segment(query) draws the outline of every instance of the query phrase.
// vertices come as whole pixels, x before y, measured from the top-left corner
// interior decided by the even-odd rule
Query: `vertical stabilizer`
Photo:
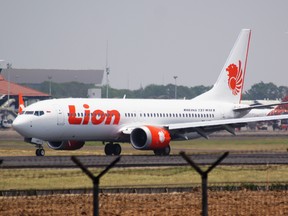
[[[18,99],[19,103],[18,114],[21,114],[23,110],[25,107],[23,98],[22,93],[19,93]]]
[[[234,45],[218,78],[212,89],[205,93],[195,98],[195,99],[200,100],[213,100],[229,102],[234,103],[240,103],[244,84],[244,80],[246,69],[247,60],[250,41],[251,33],[251,29],[242,29],[239,35],[237,40]]]

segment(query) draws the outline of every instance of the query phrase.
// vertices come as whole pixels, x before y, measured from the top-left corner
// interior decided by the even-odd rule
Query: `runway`
[[[30,156],[18,156],[16,157],[0,157],[2,164],[0,164],[0,168],[8,169],[19,168],[75,168],[76,166],[69,156],[46,156],[42,157]],[[171,166],[188,166],[187,162],[179,155],[164,156],[144,155],[123,155],[115,167],[148,167]],[[221,165],[255,165],[278,164],[288,164],[288,153],[234,153],[229,155],[222,161]],[[117,158],[114,156],[100,156],[93,155],[89,156],[76,156],[85,166],[97,168],[98,167],[104,167],[108,165]],[[218,159],[222,154],[219,153],[215,154],[193,154],[188,156],[197,164],[202,165],[210,165]]]

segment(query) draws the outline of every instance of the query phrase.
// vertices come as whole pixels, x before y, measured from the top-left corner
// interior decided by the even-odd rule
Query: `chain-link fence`
[[[181,167],[127,168],[115,168],[108,172],[100,181],[99,215],[201,215],[201,179],[195,171],[186,165]],[[93,208],[92,184],[90,179],[78,169],[0,169],[0,215],[93,215]],[[208,215],[288,215],[288,165],[258,165],[256,166],[220,166],[215,168],[209,176],[208,185]],[[102,169],[91,169],[96,176]],[[87,189],[78,189],[83,187]]]
[[[189,192],[163,193],[154,193],[150,194],[144,193],[100,193],[99,201],[100,215],[201,215],[201,188],[196,186]],[[208,197],[209,215],[288,215],[288,194],[287,187],[277,187],[266,190],[266,187],[261,187],[254,185],[254,187],[242,187],[222,186],[218,184],[208,188]],[[93,215],[93,207],[92,202],[93,198],[91,193],[84,193],[81,194],[33,195],[31,196],[23,195],[13,196],[0,196],[0,211],[1,215]]]

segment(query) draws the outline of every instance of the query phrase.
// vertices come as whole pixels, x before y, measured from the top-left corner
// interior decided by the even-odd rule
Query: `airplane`
[[[36,156],[45,156],[43,145],[46,141],[48,146],[55,150],[76,150],[82,148],[86,141],[102,141],[105,145],[104,151],[106,155],[121,155],[121,147],[119,143],[128,142],[137,150],[152,150],[155,155],[170,155],[170,142],[174,140],[187,140],[200,137],[208,138],[211,133],[222,130],[226,130],[235,136],[235,128],[242,127],[251,122],[287,119],[288,115],[254,117],[252,109],[262,108],[267,105],[258,105],[252,106],[241,104],[241,100],[251,35],[251,29],[242,29],[214,86],[208,91],[190,100],[168,99],[102,99],[80,98],[51,99],[38,102],[26,107],[20,115],[13,121],[13,128],[24,137],[24,141],[37,145]]]

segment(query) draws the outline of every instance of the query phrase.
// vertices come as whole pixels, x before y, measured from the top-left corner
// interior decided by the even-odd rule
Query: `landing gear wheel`
[[[158,156],[168,156],[169,155],[171,150],[170,145],[169,145],[166,147],[161,149],[157,149],[153,150],[155,155]]]
[[[161,154],[161,149],[157,149],[153,150],[153,151],[156,156],[160,156]]]
[[[119,145],[121,144],[114,144],[113,147],[113,154],[116,155],[120,155],[122,150],[121,146]]]
[[[36,156],[44,156],[45,154],[45,150],[43,149],[36,149]]]
[[[112,143],[109,143],[105,145],[104,151],[106,155],[112,155],[113,153],[113,148],[114,150],[113,146],[114,147]]]
[[[170,145],[166,146],[163,150],[163,155],[166,156],[170,155],[170,151],[171,151]]]
[[[122,150],[121,146],[119,145],[121,144],[115,144],[109,143],[105,145],[104,151],[106,155],[120,155]]]

